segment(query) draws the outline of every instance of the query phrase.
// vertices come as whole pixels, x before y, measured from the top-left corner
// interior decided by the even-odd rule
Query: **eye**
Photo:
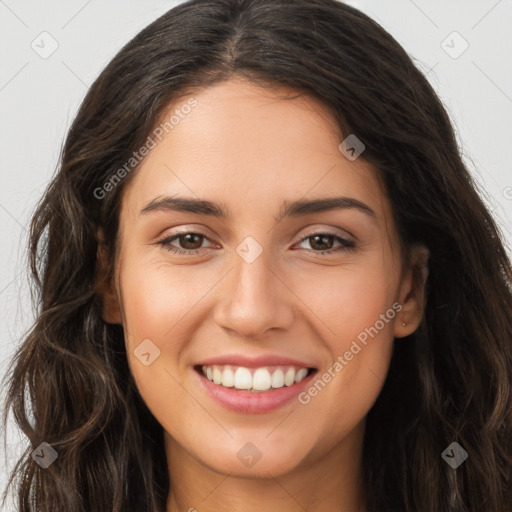
[[[201,246],[204,240],[208,240],[205,234],[198,232],[184,232],[162,239],[156,243],[167,250],[174,253],[186,255],[197,254],[202,249]],[[177,239],[182,247],[177,247],[171,244]]]
[[[313,249],[313,252],[321,254],[330,254],[343,251],[347,251],[355,248],[356,244],[352,241],[335,234],[326,232],[318,232],[316,233],[312,233],[302,239],[298,244],[302,244],[304,241],[311,240],[310,245]],[[338,242],[340,245],[336,248],[332,248],[334,242]]]
[[[197,254],[205,248],[201,246],[205,240],[209,240],[207,236],[200,232],[184,232],[162,239],[156,243],[172,253],[183,255],[190,255]],[[356,244],[352,241],[335,234],[326,232],[311,233],[299,242],[299,245],[306,241],[311,240],[310,244],[312,252],[320,254],[330,254],[343,251],[347,251],[355,248]],[[182,247],[177,247],[171,243],[177,240]],[[340,243],[336,249],[332,247],[335,242]]]

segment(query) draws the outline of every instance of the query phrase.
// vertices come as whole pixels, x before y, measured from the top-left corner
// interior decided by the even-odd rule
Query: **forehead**
[[[123,203],[135,213],[156,196],[167,194],[194,196],[229,205],[229,210],[238,216],[260,214],[266,209],[276,216],[283,202],[306,198],[347,195],[371,204],[378,216],[384,216],[389,208],[374,169],[362,159],[350,161],[337,149],[343,137],[330,110],[318,100],[285,87],[274,87],[266,89],[243,80],[233,80],[218,84],[179,100],[170,105],[162,117],[163,123],[174,115],[172,128],[159,140],[155,138],[156,145],[141,164],[125,190]],[[180,109],[192,97],[196,103],[193,109]]]

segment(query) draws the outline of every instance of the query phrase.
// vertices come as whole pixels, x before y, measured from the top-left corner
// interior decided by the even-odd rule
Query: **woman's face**
[[[115,289],[121,307],[104,312],[107,319],[123,323],[129,364],[142,398],[164,429],[167,449],[178,457],[180,453],[206,467],[225,474],[263,476],[284,474],[311,464],[360,453],[365,417],[380,392],[388,370],[394,337],[403,337],[417,328],[419,304],[411,292],[411,271],[401,268],[396,231],[389,202],[371,167],[360,158],[350,161],[338,148],[342,140],[329,111],[312,98],[281,99],[294,91],[279,89],[280,94],[234,79],[194,95],[194,108],[181,108],[189,98],[173,105],[166,120],[178,109],[173,126],[153,148],[123,192]],[[338,198],[337,207],[321,208],[322,200]]]

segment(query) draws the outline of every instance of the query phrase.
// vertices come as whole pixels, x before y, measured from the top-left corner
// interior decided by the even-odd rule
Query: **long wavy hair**
[[[396,342],[386,383],[367,417],[363,456],[365,489],[368,512],[508,512],[512,510],[512,269],[501,235],[461,157],[450,119],[433,89],[402,47],[378,24],[359,11],[335,0],[191,0],[168,11],[124,46],[91,86],[67,135],[56,172],[35,211],[30,228],[29,257],[38,314],[9,367],[4,429],[10,412],[30,443],[11,473],[7,490],[14,486],[19,512],[164,512],[170,483],[163,445],[163,430],[140,397],[127,363],[122,326],[107,324],[102,318],[102,303],[97,288],[97,229],[103,228],[110,274],[114,267],[122,190],[137,171],[136,167],[101,199],[97,192],[144,143],[170,103],[237,74],[267,88],[278,83],[319,99],[332,111],[343,134],[355,133],[367,147],[361,158],[376,166],[392,205],[404,255],[412,244],[423,243],[430,251],[425,313],[420,328],[406,339]],[[29,455],[44,441],[57,451],[58,459],[45,470]],[[440,455],[454,441],[468,452],[468,460],[454,470]]]

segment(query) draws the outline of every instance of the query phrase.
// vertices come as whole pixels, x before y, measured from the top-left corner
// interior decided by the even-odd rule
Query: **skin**
[[[124,324],[128,361],[141,396],[164,429],[171,484],[167,512],[272,511],[325,511],[356,512],[364,509],[361,457],[366,415],[380,393],[389,365],[394,339],[410,335],[418,326],[423,313],[423,285],[414,285],[411,268],[427,256],[426,248],[414,247],[409,265],[402,266],[397,247],[398,237],[389,202],[373,168],[360,158],[350,162],[337,147],[343,139],[328,108],[308,95],[286,100],[295,92],[283,87],[264,89],[237,77],[193,95],[199,104],[149,153],[123,192],[115,279],[101,292],[104,302],[104,320]],[[306,406],[294,400],[272,413],[243,415],[223,408],[198,386],[193,366],[203,359],[235,351],[252,356],[273,353],[308,361],[323,375],[363,331],[373,325],[396,302],[403,307]],[[284,201],[334,196],[353,197],[374,210],[375,218],[353,208],[275,220]],[[201,214],[166,211],[140,212],[150,201],[165,194],[205,199],[225,205],[233,215],[223,220]],[[176,248],[200,250],[192,255],[174,254],[156,242],[168,236],[200,230],[207,238],[176,239],[170,244]],[[143,339],[150,339],[161,352],[150,366],[144,366],[133,353]],[[263,253],[249,264],[235,250],[248,235],[259,243]],[[323,242],[308,237],[314,232],[332,234],[356,242],[356,248],[322,255],[319,251],[341,247],[334,237]],[[249,441],[261,452],[261,459],[251,468],[241,463],[236,453]],[[101,267],[105,267],[105,256],[101,249],[98,254]],[[169,106],[169,113],[187,100]]]

